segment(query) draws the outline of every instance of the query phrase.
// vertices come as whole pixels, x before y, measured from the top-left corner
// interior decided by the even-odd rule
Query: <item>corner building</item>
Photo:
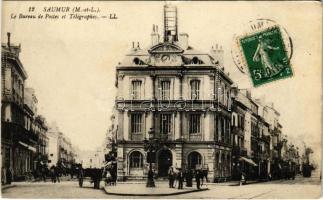
[[[230,100],[230,91],[233,81],[223,72],[223,48],[212,48],[210,53],[199,52],[188,44],[188,34],[178,34],[177,25],[177,8],[169,5],[164,5],[164,32],[162,40],[158,32],[158,27],[154,25],[151,37],[151,47],[142,49],[139,44],[133,43],[132,49],[119,64],[116,68],[116,79],[117,95],[115,103],[115,108],[117,112],[117,142],[118,180],[124,180],[134,178],[142,178],[146,176],[148,171],[147,154],[144,150],[144,139],[149,137],[149,131],[153,132],[160,144],[156,152],[155,162],[153,168],[158,177],[166,177],[169,167],[187,169],[208,168],[209,172],[208,177],[210,181],[221,181],[231,177],[231,141],[230,129],[231,123]]]

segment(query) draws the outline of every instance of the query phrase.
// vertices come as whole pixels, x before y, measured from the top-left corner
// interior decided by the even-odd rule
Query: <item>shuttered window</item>
[[[172,122],[171,117],[172,117],[171,114],[161,114],[161,119],[160,117],[161,123],[160,121],[161,128],[160,126],[161,130],[162,135],[163,134],[167,134],[171,133],[171,124],[172,126],[171,120]]]
[[[137,80],[133,81],[132,82],[132,99],[137,100],[141,98],[141,88],[142,82]]]
[[[200,114],[191,114],[189,120],[189,133],[192,134],[196,134],[201,133],[201,119]]]
[[[142,133],[143,127],[143,123],[142,114],[132,114],[131,117],[131,133],[137,134],[138,133]]]
[[[191,92],[191,98],[192,100],[196,100],[200,99],[200,81],[198,80],[193,80],[190,82]]]
[[[170,98],[170,81],[161,81],[161,99],[164,100],[169,100]]]

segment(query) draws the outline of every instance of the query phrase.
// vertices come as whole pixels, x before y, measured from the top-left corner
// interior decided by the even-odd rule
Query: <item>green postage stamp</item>
[[[281,32],[279,27],[276,26],[245,36],[239,38],[240,45],[243,54],[254,86],[258,86],[269,82],[288,77],[292,76],[292,70],[290,64],[289,59],[284,43]]]

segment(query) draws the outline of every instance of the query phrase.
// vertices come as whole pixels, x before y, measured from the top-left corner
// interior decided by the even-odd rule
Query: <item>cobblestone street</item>
[[[153,197],[119,196],[106,194],[104,190],[94,190],[89,182],[90,181],[85,182],[84,188],[79,188],[77,181],[63,181],[63,182],[54,184],[49,182],[43,183],[44,182],[30,183],[14,183],[15,187],[5,189],[2,193],[2,197],[7,198],[106,198],[110,199],[121,198],[194,198],[223,198],[228,199],[242,198],[246,199],[261,198],[318,198],[320,194],[320,179],[317,177],[309,178],[297,177],[296,180],[282,180],[270,182],[252,184],[241,186],[231,186],[232,184],[225,183],[215,184],[208,184],[207,186],[209,190],[200,192],[170,196]],[[144,192],[146,189],[145,184],[123,183],[116,186],[127,188],[131,187],[132,189],[136,188]],[[163,187],[168,183],[164,182],[156,182],[157,186]]]

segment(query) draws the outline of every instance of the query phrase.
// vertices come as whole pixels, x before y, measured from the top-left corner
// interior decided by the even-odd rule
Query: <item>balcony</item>
[[[38,140],[38,135],[33,132],[34,131],[27,130],[22,126],[18,124],[9,122],[2,122],[1,124],[1,128],[2,138],[7,140],[11,140],[22,141],[28,144],[32,143],[36,143]]]
[[[141,133],[131,133],[131,140],[134,141],[143,141],[144,139],[143,134]]]
[[[189,134],[189,136],[188,140],[191,141],[202,141],[202,134]]]
[[[171,133],[166,134],[160,133],[158,137],[161,141],[172,141],[174,139]]]
[[[234,146],[232,150],[232,154],[236,156],[247,156],[247,149],[243,147],[235,146]]]

